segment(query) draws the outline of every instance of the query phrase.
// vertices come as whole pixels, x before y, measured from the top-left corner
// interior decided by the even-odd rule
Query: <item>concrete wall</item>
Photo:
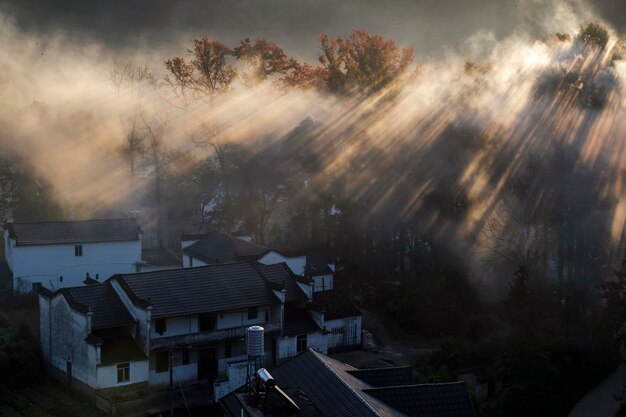
[[[332,273],[327,275],[313,276],[312,278],[314,281],[314,290],[315,292],[327,290],[332,290],[333,288],[333,277]]]
[[[141,262],[141,241],[123,242],[82,243],[82,256],[75,256],[75,244],[20,246],[15,246],[15,241],[9,238],[10,265],[14,278],[14,288],[21,292],[29,292],[32,288],[32,283],[39,282],[47,288],[54,291],[60,288],[83,285],[87,272],[94,279],[98,273],[100,282],[117,273],[127,273],[136,272],[137,263]],[[63,276],[62,283],[59,276]]]
[[[277,341],[277,355],[279,361],[294,356],[299,353],[297,350],[297,336],[289,337],[286,336]],[[316,332],[307,334],[307,348],[311,348],[325,354],[328,352],[328,346],[326,337],[320,332]]]
[[[90,318],[71,309],[63,296],[59,295],[51,299],[51,311],[50,316],[53,320],[49,321],[51,345],[50,365],[65,373],[67,361],[72,362],[72,376],[82,382],[92,387],[96,386],[96,378],[95,347],[87,344],[85,340],[90,331]],[[46,321],[44,316],[41,321]]]
[[[148,363],[147,359],[142,361],[134,361],[130,362],[130,380],[126,382],[117,383],[117,364],[103,365],[96,367],[96,389],[118,387],[148,381]]]
[[[328,332],[327,336],[328,342],[328,348],[331,349],[346,346],[355,346],[361,344],[361,316],[357,316],[355,317],[345,318],[327,321],[325,321],[325,327]]]
[[[294,274],[303,276],[304,274],[306,263],[306,256],[287,257],[275,251],[271,251],[266,254],[260,259],[259,258],[259,263],[267,265],[279,264],[285,262]]]

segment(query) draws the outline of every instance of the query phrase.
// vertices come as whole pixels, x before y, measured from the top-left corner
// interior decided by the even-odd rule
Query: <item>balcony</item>
[[[246,336],[246,331],[249,326],[240,326],[238,327],[220,329],[209,331],[185,334],[165,337],[155,338],[150,341],[150,345],[151,349],[166,348],[181,346],[190,346],[202,344],[206,344],[234,338],[242,338]],[[266,332],[280,331],[280,322],[268,322],[268,323],[259,324],[264,328]]]

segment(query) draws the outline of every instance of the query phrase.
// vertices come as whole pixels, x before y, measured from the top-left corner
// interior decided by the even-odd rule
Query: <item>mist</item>
[[[289,195],[290,205],[304,205],[312,195],[330,195],[352,209],[351,232],[393,235],[409,228],[417,240],[439,245],[460,256],[477,283],[488,283],[498,271],[525,262],[548,271],[550,254],[536,255],[558,232],[553,227],[554,212],[563,212],[576,227],[580,241],[593,242],[592,256],[599,260],[595,275],[606,275],[622,253],[626,211],[624,188],[626,113],[625,89],[626,62],[611,57],[624,23],[608,0],[592,6],[581,2],[481,1],[467,8],[467,2],[408,2],[386,8],[363,1],[335,5],[318,1],[293,9],[278,1],[257,6],[245,2],[160,4],[143,11],[139,4],[100,6],[68,1],[46,3],[4,2],[0,9],[0,128],[3,158],[18,158],[44,182],[70,218],[84,218],[105,213],[123,214],[135,210],[149,213],[153,168],[138,166],[141,175],[130,177],[127,161],[120,156],[131,125],[138,122],[159,130],[165,147],[182,155],[172,165],[173,173],[182,174],[202,160],[216,161],[211,143],[235,144],[253,155],[271,155],[281,165],[290,164],[300,155],[314,155],[316,162],[305,181]],[[318,55],[317,33],[346,34],[355,26],[395,39],[399,45],[415,45],[417,70],[411,78],[366,98],[341,97],[311,90],[279,90],[269,81],[252,88],[237,82],[226,94],[182,106],[162,83],[165,59],[185,55],[191,40],[205,35],[235,45],[241,38],[263,36],[275,41],[291,55],[313,63]],[[579,28],[592,20],[611,25],[611,42],[603,52],[588,52],[574,39]],[[158,84],[146,79],[114,82],[123,62],[137,68],[145,65]],[[283,148],[282,142],[305,120],[309,120],[295,145]],[[583,78],[554,84],[555,73],[564,69]],[[588,103],[596,90],[602,90],[601,104]],[[568,41],[556,41],[554,32],[573,34]],[[278,213],[270,223],[286,228]],[[567,249],[571,259],[579,255],[575,245]]]

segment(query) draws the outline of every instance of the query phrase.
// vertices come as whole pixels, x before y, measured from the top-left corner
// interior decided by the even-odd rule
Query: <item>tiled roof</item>
[[[401,366],[399,367],[393,367],[369,369],[360,369],[346,371],[350,374],[365,382],[373,387],[383,387],[403,385],[411,385],[415,383],[411,366]]]
[[[141,257],[142,261],[149,265],[156,266],[181,266],[181,259],[166,249],[164,248],[146,248],[141,250]]]
[[[301,308],[296,310],[289,310],[285,311],[284,324],[284,333],[288,336],[295,336],[318,332],[322,331],[312,318],[304,311]]]
[[[412,382],[412,377],[408,379],[408,371],[400,368],[390,368],[393,370],[376,369],[368,370],[359,375],[362,379],[355,377],[360,371],[348,365],[309,349],[309,350],[291,359],[271,372],[279,387],[298,388],[316,407],[324,416],[343,417],[353,416],[404,417],[475,417],[473,406],[465,383],[432,384],[422,385],[404,385],[375,388],[365,380],[369,379],[372,383]]]
[[[306,296],[295,281],[290,269],[284,262],[280,264],[266,265],[258,264],[257,267],[269,282],[276,284],[286,289],[285,302],[291,302],[301,300],[306,298]]]
[[[269,251],[269,249],[251,242],[248,242],[233,236],[213,231],[197,242],[183,249],[183,253],[190,255],[209,264],[233,262],[239,260],[256,260]]]
[[[64,221],[21,223],[8,223],[4,226],[8,231],[11,238],[16,240],[16,246],[55,244],[88,243],[100,242],[133,241],[138,240],[141,230],[135,218],[127,219],[111,219],[76,221]]]
[[[135,323],[110,283],[99,284],[80,287],[63,288],[61,291],[72,308],[85,313],[90,310],[93,314],[91,319],[92,329],[97,329],[117,327],[130,325]]]
[[[362,315],[356,307],[349,299],[349,295],[337,290],[314,292],[312,303],[310,303],[308,307],[316,311],[324,311],[324,321],[349,317],[353,317]]]
[[[368,387],[366,384],[348,374],[346,371],[354,368],[325,356],[312,350],[309,350],[287,361],[271,372],[279,387],[298,387],[320,411],[324,416],[343,417],[382,417],[403,416],[403,414],[395,411],[374,398],[362,393],[360,389]]]
[[[476,417],[466,386],[463,382],[440,384],[427,384],[368,389],[362,391],[389,405],[411,417]]]
[[[101,350],[101,364],[104,365],[116,363],[143,360],[147,360],[147,357],[141,349],[134,338],[128,335],[119,337],[107,339],[104,340]]]
[[[165,270],[141,273],[116,275],[110,278],[118,281],[134,303],[140,304],[149,302],[152,306],[152,318],[160,318],[223,311],[248,307],[275,304],[279,302],[258,270],[251,263],[244,262],[240,263],[219,264],[200,267]]]

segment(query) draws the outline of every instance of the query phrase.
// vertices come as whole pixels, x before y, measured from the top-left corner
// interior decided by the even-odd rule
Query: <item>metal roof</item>
[[[115,275],[110,280],[117,280],[133,301],[139,305],[152,305],[152,318],[170,317],[224,311],[248,307],[275,304],[280,302],[269,287],[263,276],[251,263],[242,262],[240,263],[218,264],[200,267],[164,270],[141,273]]]
[[[126,219],[107,219],[76,221],[63,221],[20,223],[7,223],[5,227],[9,233],[9,237],[16,240],[16,246],[59,244],[73,244],[103,242],[132,241],[139,241],[141,230],[135,218]]]

